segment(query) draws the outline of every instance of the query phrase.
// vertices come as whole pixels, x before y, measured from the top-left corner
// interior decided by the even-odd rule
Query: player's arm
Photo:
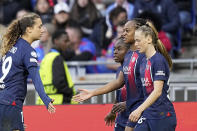
[[[113,113],[119,113],[125,110],[126,108],[126,101],[122,102],[119,102],[113,105],[112,110]]]
[[[165,62],[161,59],[157,59],[159,60],[155,61],[153,66],[151,66],[155,68],[151,68],[154,70],[150,70],[153,72],[151,72],[153,77],[153,85],[154,89],[145,101],[134,111],[130,114],[129,119],[134,122],[136,122],[139,118],[141,115],[141,113],[149,107],[161,96],[164,85],[164,82],[168,80],[169,76],[169,69],[166,67],[168,67]]]
[[[109,113],[105,116],[104,120],[106,125],[108,126],[112,126],[115,121],[116,117],[116,112],[115,114],[112,110],[114,106],[117,102],[117,99],[114,103],[114,104],[112,108]]]
[[[143,103],[144,104],[142,104],[134,111],[130,114],[129,119],[134,122],[137,122],[139,118],[141,115],[141,113],[149,107],[161,96],[164,83],[164,81],[154,81],[154,89],[148,97]]]
[[[107,126],[112,126],[115,121],[116,117],[116,114],[125,110],[126,108],[126,101],[124,102],[118,102],[116,101],[113,106],[111,110],[106,116],[104,119]]]
[[[32,79],[33,82],[35,86],[35,88],[43,102],[47,108],[50,113],[54,113],[55,112],[55,108],[52,104],[53,100],[49,98],[46,94],[44,90],[43,84],[42,84],[38,69],[38,67],[33,67],[33,66],[28,69],[29,74]]]
[[[92,91],[89,91],[85,89],[79,89],[81,92],[77,95],[73,96],[73,100],[77,102],[81,102],[90,98],[94,96],[96,96],[108,93],[120,88],[121,88],[124,83],[124,80],[123,73],[121,70],[117,79],[112,81],[100,88],[98,88]]]
[[[105,124],[108,126],[112,126],[115,121],[116,117],[116,113],[110,112],[105,116],[104,121],[105,119]]]
[[[41,80],[39,73],[39,71],[37,61],[37,56],[35,50],[32,50],[34,49],[28,47],[23,53],[22,51],[23,63],[24,65],[28,71],[29,74],[34,84],[35,88],[39,95],[42,100],[50,113],[54,113],[55,112],[55,108],[52,104],[53,100],[52,100],[48,97],[44,91],[44,88],[42,83]]]

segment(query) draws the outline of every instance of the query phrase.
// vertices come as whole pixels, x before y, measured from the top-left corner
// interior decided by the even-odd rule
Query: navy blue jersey
[[[122,65],[124,76],[125,83],[127,91],[127,108],[129,109],[140,105],[143,101],[144,100],[143,95],[142,86],[140,78],[140,74],[139,70],[140,64],[141,59],[145,56],[143,55],[138,52],[133,51],[129,50],[125,56],[123,65]]]
[[[169,88],[168,82],[169,76],[169,67],[167,62],[165,58],[159,53],[155,53],[151,58],[147,60],[146,58],[143,59],[140,68],[140,72],[141,80],[143,85],[143,89],[145,100],[149,96],[154,89],[154,85],[153,87],[154,81],[155,81],[159,80],[164,81],[164,87],[163,85],[162,95],[148,108],[144,111],[143,116],[148,119],[160,119],[170,115],[175,115],[175,112],[172,104],[168,98],[167,95],[169,94],[167,93]]]
[[[129,113],[126,109],[125,111],[118,113],[118,115],[116,119],[116,123],[118,123],[120,125],[125,127],[127,123],[129,115]],[[116,91],[116,101],[117,103],[121,102],[125,102],[126,100],[126,93],[127,95],[125,84],[123,87],[117,90]],[[122,69],[122,67],[119,67],[116,74],[116,78],[117,78],[119,74]]]
[[[39,75],[31,75],[35,73],[39,74],[38,73],[37,56],[35,51],[28,42],[21,38],[19,38],[14,46],[7,52],[5,56],[1,58],[0,63],[0,103],[2,104],[11,105],[15,105],[19,107],[21,109],[27,92],[27,77],[30,72],[30,76],[37,76],[32,78],[33,82],[37,85],[40,84],[38,88],[38,86],[36,86],[36,89],[43,99],[46,105],[47,102],[47,104],[51,101],[49,97],[47,96],[46,95],[42,89],[43,89],[43,85],[38,82],[40,82]]]
[[[123,87],[117,90],[116,91],[116,101],[118,102],[122,102],[126,101],[126,96],[127,94],[125,84]],[[117,70],[116,75],[116,77],[117,79],[120,72],[121,70],[122,72],[122,67],[119,67]]]

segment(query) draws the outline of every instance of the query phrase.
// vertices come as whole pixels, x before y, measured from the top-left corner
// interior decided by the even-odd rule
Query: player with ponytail
[[[138,28],[135,32],[135,44],[140,53],[145,54],[146,57],[141,61],[140,70],[140,76],[142,84],[144,97],[144,102],[134,111],[130,114],[129,119],[133,122],[138,122],[134,130],[135,131],[175,131],[176,125],[176,114],[173,105],[167,96],[169,87],[168,82],[170,73],[170,69],[172,66],[172,61],[161,41],[159,40],[157,31],[151,22],[147,22],[146,24]]]
[[[48,97],[44,91],[43,85],[40,78],[36,52],[31,46],[32,42],[39,39],[43,31],[42,22],[40,18],[37,14],[33,13],[26,15],[20,19],[14,20],[9,26],[2,40],[2,44],[0,50],[1,54],[0,65],[0,131],[24,131],[23,122],[23,112],[22,114],[23,103],[25,99],[27,91],[27,76],[29,75],[32,79],[36,90],[50,113],[55,113],[55,108],[52,104],[53,100]]]

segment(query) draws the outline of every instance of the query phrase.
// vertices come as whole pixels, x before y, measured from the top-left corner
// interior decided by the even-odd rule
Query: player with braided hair
[[[78,102],[81,102],[94,96],[100,95],[103,94],[108,93],[115,90],[120,88],[125,84],[127,92],[126,103],[126,108],[129,113],[136,109],[143,101],[143,97],[141,83],[139,77],[139,68],[140,62],[144,55],[142,55],[135,51],[136,49],[134,43],[135,43],[134,38],[134,36],[135,30],[141,26],[146,24],[146,21],[142,19],[135,19],[130,21],[129,21],[125,24],[123,33],[122,37],[123,37],[124,42],[130,45],[130,49],[127,53],[124,59],[123,66],[122,64],[122,69],[119,74],[116,80],[110,82],[104,86],[95,90],[91,91],[89,91],[85,89],[80,89],[81,93],[78,93],[80,94],[74,96],[73,99]],[[136,122],[132,122],[128,121],[126,126],[125,131],[131,131],[135,128]]]

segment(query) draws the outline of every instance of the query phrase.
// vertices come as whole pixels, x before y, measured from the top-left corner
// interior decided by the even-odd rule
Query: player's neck
[[[22,35],[22,38],[25,40],[31,45],[33,41],[31,38],[26,35]]]
[[[155,48],[153,47],[155,46],[150,45],[150,47],[146,50],[145,54],[148,60],[149,59],[156,53],[156,52]]]
[[[132,45],[131,43],[130,50],[132,51],[136,51],[137,48],[136,47],[134,43]]]

